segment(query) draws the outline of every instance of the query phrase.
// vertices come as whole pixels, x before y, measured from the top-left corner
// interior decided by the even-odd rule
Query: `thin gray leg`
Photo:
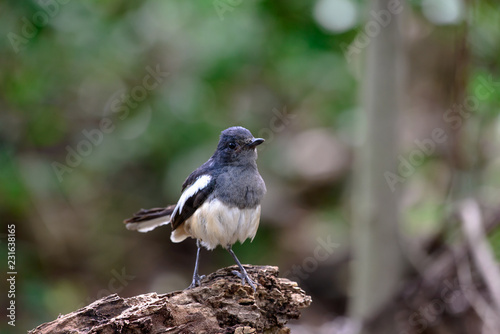
[[[189,289],[193,288],[197,286],[200,286],[201,283],[199,282],[205,277],[204,275],[200,276],[198,273],[198,268],[199,260],[201,245],[199,240],[197,240],[197,252],[195,265],[193,277],[191,285],[187,288]]]
[[[256,284],[248,275],[246,271],[236,256],[231,247],[230,245],[227,249],[228,251],[232,256],[235,261],[239,267],[241,272],[234,271],[232,272],[238,276],[238,277],[242,279],[242,284],[245,285],[245,280],[249,284],[254,291],[255,293],[256,289]]]

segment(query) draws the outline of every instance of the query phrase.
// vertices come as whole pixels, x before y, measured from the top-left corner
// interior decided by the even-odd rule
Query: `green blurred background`
[[[363,55],[347,56],[345,51],[362,30],[367,2],[342,0],[236,1],[45,1],[3,1],[0,5],[0,153],[0,214],[2,225],[15,224],[17,240],[17,329],[27,330],[87,304],[112,292],[124,297],[155,291],[160,293],[185,288],[190,282],[196,247],[193,239],[177,245],[170,242],[170,226],[145,234],[127,231],[121,222],[140,208],[158,207],[176,202],[185,177],[213,153],[221,130],[237,124],[268,140],[260,147],[258,165],[269,189],[263,205],[261,226],[254,241],[233,247],[243,263],[276,265],[288,276],[294,265],[304,266],[322,239],[329,237],[337,244],[334,255],[299,279],[315,302],[303,321],[320,324],[345,311],[346,273],[335,269],[345,256],[349,244],[350,180],[353,148],[357,146],[357,113],[360,109],[359,93],[363,82]],[[462,84],[473,96],[484,79],[499,82],[500,14],[494,1],[476,1],[473,8],[460,1],[439,1],[433,5],[426,1],[412,1],[405,8],[405,45],[410,70],[405,98],[413,102],[401,114],[402,154],[415,148],[414,139],[426,138],[446,108],[446,85],[454,80],[446,71],[446,64],[455,58],[451,46],[461,36],[468,39],[467,78]],[[431,154],[406,182],[404,230],[418,238],[432,233],[442,221],[445,210],[450,148],[444,145]],[[499,195],[499,93],[482,100],[477,112],[466,120],[473,145],[465,148],[474,152],[480,146],[474,183],[485,198],[495,200]],[[222,248],[212,252],[202,251],[201,274],[232,264],[232,259]],[[500,255],[499,233],[492,243]],[[8,304],[2,295],[1,316]],[[10,330],[2,319],[0,329]],[[0,252],[7,253],[3,238]]]

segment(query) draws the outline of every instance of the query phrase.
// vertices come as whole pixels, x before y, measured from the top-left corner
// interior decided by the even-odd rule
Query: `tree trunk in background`
[[[359,134],[362,144],[357,151],[354,178],[354,192],[352,200],[353,222],[353,240],[354,260],[351,271],[352,283],[352,300],[349,314],[363,326],[362,333],[381,333],[386,334],[395,333],[394,316],[390,311],[392,302],[399,288],[404,260],[399,239],[398,227],[399,221],[399,195],[398,184],[393,192],[387,183],[384,173],[388,172],[397,173],[397,160],[398,148],[397,125],[402,68],[400,31],[398,22],[402,14],[392,15],[390,24],[385,27],[380,27],[379,33],[372,37],[366,51],[366,73],[363,99],[364,111],[360,118],[361,125]],[[392,0],[373,0],[371,10],[379,13],[383,11],[387,12]],[[378,22],[370,15],[370,22]],[[369,25],[362,25],[365,31]]]

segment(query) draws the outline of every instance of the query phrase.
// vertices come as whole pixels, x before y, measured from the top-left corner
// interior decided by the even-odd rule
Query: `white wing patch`
[[[184,205],[189,198],[193,196],[208,185],[212,178],[208,175],[203,175],[198,177],[194,183],[187,188],[185,190],[180,197],[174,210],[171,217],[177,216],[176,215],[181,213]]]

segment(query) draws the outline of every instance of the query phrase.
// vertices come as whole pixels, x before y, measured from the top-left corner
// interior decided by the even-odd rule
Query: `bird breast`
[[[190,236],[200,240],[202,245],[210,250],[220,245],[226,247],[232,245],[238,241],[242,243],[249,238],[253,240],[258,228],[260,217],[261,208],[259,204],[252,208],[245,208],[241,209],[236,206],[230,206],[217,199],[213,199],[204,203],[184,224],[184,231]]]

